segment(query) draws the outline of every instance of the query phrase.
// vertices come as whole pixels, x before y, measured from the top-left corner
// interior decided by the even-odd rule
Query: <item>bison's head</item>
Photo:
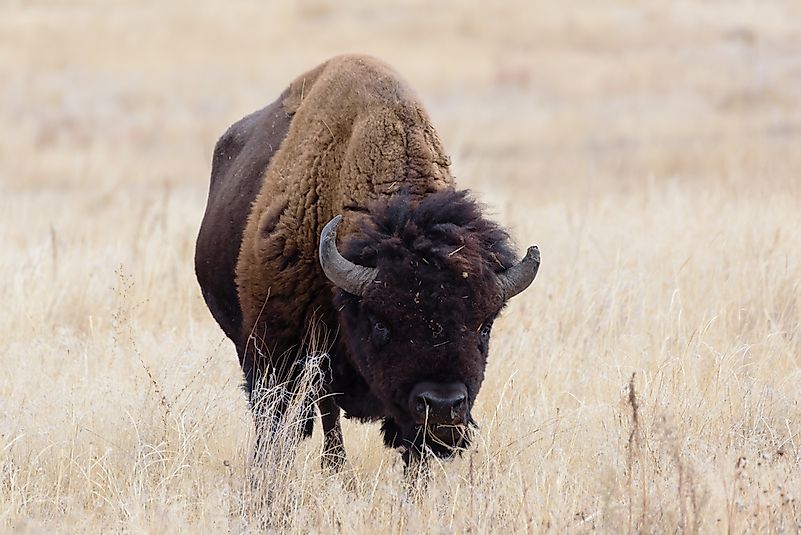
[[[424,441],[438,455],[448,455],[467,443],[467,428],[472,423],[471,410],[484,377],[492,324],[509,298],[525,289],[534,280],[539,264],[539,251],[533,246],[518,264],[506,232],[483,217],[479,205],[465,192],[443,190],[418,201],[400,194],[386,204],[374,206],[357,230],[343,241],[343,257],[336,247],[336,229],[341,217],[334,218],[321,233],[320,260],[325,274],[337,287],[335,302],[339,314],[341,338],[347,349],[352,366],[360,373],[369,386],[371,394],[382,402],[388,418],[384,426],[386,443],[418,450]]]

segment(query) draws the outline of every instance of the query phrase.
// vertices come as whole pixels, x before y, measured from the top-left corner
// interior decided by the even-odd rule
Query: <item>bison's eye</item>
[[[372,320],[372,329],[371,340],[376,347],[380,347],[384,345],[388,340],[390,335],[390,330],[384,323],[379,320]]]
[[[482,341],[487,342],[489,339],[492,326],[493,323],[492,320],[488,320],[481,326],[480,330],[480,334]]]

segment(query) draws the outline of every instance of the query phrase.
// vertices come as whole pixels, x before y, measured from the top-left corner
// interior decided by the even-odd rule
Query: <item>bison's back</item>
[[[283,106],[286,92],[270,105],[242,119],[230,127],[217,142],[214,151],[208,200],[196,244],[195,259],[195,270],[205,300],[213,316],[228,337],[239,346],[242,315],[235,282],[235,272],[242,237],[252,203],[260,191],[265,172],[287,133],[291,118]]]

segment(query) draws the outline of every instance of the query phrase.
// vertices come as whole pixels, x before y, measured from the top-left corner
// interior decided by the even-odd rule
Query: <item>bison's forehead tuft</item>
[[[437,271],[445,271],[462,278],[482,277],[504,270],[515,263],[516,258],[507,233],[496,224],[483,216],[481,207],[468,192],[445,189],[431,194],[421,199],[407,195],[398,195],[386,202],[372,204],[369,217],[362,220],[360,227],[345,243],[345,256],[359,264],[400,270],[404,268],[429,280],[438,278]]]

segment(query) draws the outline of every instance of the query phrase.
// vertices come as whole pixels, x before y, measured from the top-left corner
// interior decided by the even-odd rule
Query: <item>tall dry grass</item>
[[[633,4],[609,1],[586,4],[536,2],[338,3],[316,0],[297,2],[53,2],[41,0],[0,4],[0,278],[0,351],[0,524],[5,531],[292,532],[794,532],[801,529],[801,288],[801,118],[799,7],[793,2]],[[320,431],[296,448],[275,448],[260,463],[252,459],[253,429],[234,352],[205,309],[192,273],[193,242],[205,201],[210,153],[215,139],[232,121],[272,99],[294,75],[336,52],[365,51],[388,59],[418,88],[453,157],[459,182],[476,190],[521,244],[538,241],[544,261],[535,285],[512,302],[493,334],[489,370],[474,413],[482,426],[474,447],[454,462],[434,465],[428,485],[409,489],[397,453],[382,448],[377,426],[343,423],[349,462],[338,476],[320,470]]]

